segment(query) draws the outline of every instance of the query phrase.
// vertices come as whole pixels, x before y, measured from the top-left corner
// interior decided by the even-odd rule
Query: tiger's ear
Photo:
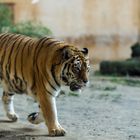
[[[64,48],[62,54],[62,56],[63,60],[67,60],[72,56],[71,52],[68,48]]]
[[[84,48],[80,51],[86,56],[88,55],[88,49],[86,48]]]

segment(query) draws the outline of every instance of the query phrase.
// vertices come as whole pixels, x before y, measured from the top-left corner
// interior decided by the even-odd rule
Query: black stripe
[[[15,41],[12,45],[11,47],[10,45],[11,48],[8,59],[7,67],[9,68],[8,70],[10,71],[10,65],[11,60],[10,59],[13,49],[14,45],[16,42],[16,40],[13,41]],[[17,38],[12,38],[14,39],[18,39],[18,37],[20,37],[15,35],[13,36]]]
[[[64,66],[62,73],[63,76],[64,74],[64,72],[68,64],[67,62]]]
[[[0,64],[0,80],[4,79],[3,78],[2,69]]]
[[[47,46],[49,45],[47,43],[46,45],[47,41],[50,41],[50,39],[53,39],[48,37],[44,37],[42,38],[41,38],[38,42],[36,46],[37,47],[34,53],[34,63],[35,63],[38,57],[39,53],[43,47],[45,43],[46,47]],[[53,41],[49,42],[52,43],[55,41],[52,42]]]
[[[8,93],[9,96],[13,96],[15,94],[13,93]]]
[[[3,59],[5,51],[5,47],[4,44],[8,39],[9,33],[7,36],[7,33],[5,37],[4,35],[2,39],[1,37],[1,41],[2,41],[0,45],[0,47],[3,47],[0,49],[4,51],[2,52],[1,53],[1,59],[0,57],[1,61],[0,63],[3,63],[4,60]],[[3,48],[4,46],[4,50]],[[2,66],[2,65],[1,64],[1,66]]]
[[[8,38],[5,38],[2,43],[2,44],[1,48],[2,46],[1,50],[2,49],[0,61],[1,67],[3,72],[3,67],[2,67],[4,60],[5,55],[5,51],[6,47],[5,48],[4,43],[8,43],[6,42]]]
[[[6,54],[6,51],[7,47],[6,49],[8,42],[9,44],[9,40],[15,35],[11,34],[13,36],[9,36],[5,42],[6,43],[2,45],[4,45],[4,49],[3,47],[4,51],[1,57],[2,62],[1,62],[2,74],[3,72],[3,66]],[[9,46],[8,45],[8,47],[9,47]]]
[[[53,90],[54,89],[56,91],[57,91],[55,87],[52,85],[46,76],[45,74],[45,78]]]
[[[9,75],[8,78],[7,76],[9,84],[12,89],[14,89],[14,86],[13,88],[14,85],[12,83],[11,79],[10,81],[10,77],[9,73],[10,75],[11,67],[11,54],[13,53],[14,49],[12,48],[16,47],[13,45],[15,45],[17,40],[18,40],[20,35],[15,35],[15,37],[16,37],[14,41],[15,41],[12,45],[11,47],[10,45],[11,48],[8,59],[8,62],[6,68],[7,66],[7,72],[8,70],[7,74]]]
[[[13,96],[14,94],[15,93],[7,92],[3,91],[3,96]]]
[[[21,73],[23,80],[24,81],[25,81],[26,84],[25,78],[24,80],[23,68],[23,62],[24,54],[23,56],[24,52],[23,54],[25,48],[27,47],[25,46],[29,46],[28,42],[29,44],[32,39],[29,39],[24,45],[22,48],[21,53]]]
[[[58,87],[59,86],[60,88],[60,85],[56,79],[55,74],[55,69],[56,65],[52,65],[51,70],[52,75],[54,80]]]
[[[67,62],[64,66],[61,77],[64,82],[67,83],[68,83],[68,80],[64,73],[65,73],[65,70],[67,70],[68,63]],[[66,76],[67,74],[69,72],[66,72]]]
[[[38,76],[41,81],[43,86],[47,93],[51,95],[52,97],[53,95],[53,94],[47,90],[45,84],[44,86],[43,78],[40,79],[38,66],[36,66],[37,70],[37,72]]]
[[[5,90],[4,92],[3,90],[3,96],[7,95],[6,94]]]
[[[57,91],[56,89],[50,82],[46,76],[47,75],[44,75],[46,80],[47,80],[48,84],[52,87],[51,88]],[[41,44],[41,46],[45,45],[43,44],[47,42],[45,41],[51,41],[48,39],[53,39],[51,38],[46,38]],[[37,59],[39,54],[39,53],[41,49],[41,47],[38,51],[38,53],[36,57]],[[54,43],[54,42],[53,41],[53,43]],[[48,44],[47,45],[48,47]],[[37,62],[37,61],[36,60],[36,62]]]
[[[38,65],[36,65],[37,73],[39,76],[39,72]]]
[[[10,80],[8,68],[8,63],[5,67],[6,69],[5,73],[6,71],[6,76],[8,80],[8,82],[10,86],[10,88],[13,88],[11,84],[9,78]],[[4,53],[3,51],[2,58],[3,60],[1,64],[3,70],[3,68],[4,60],[6,55],[6,51],[7,47],[6,49],[7,45],[5,44],[6,45],[3,44],[5,48],[4,49]],[[14,34],[8,34],[5,36],[3,37],[7,37],[6,40],[7,38],[6,42],[8,44],[11,39],[16,35]],[[8,58],[8,62],[9,64],[9,60]],[[10,46],[9,44],[8,47]]]
[[[47,80],[48,83],[51,87],[53,89],[56,91],[58,91],[56,89],[50,82],[46,76],[47,75],[44,75],[46,80]],[[37,65],[37,63],[35,64]],[[38,67],[39,66],[37,66],[37,67]],[[39,70],[38,71],[39,73]]]
[[[31,88],[32,91],[35,85],[35,74],[33,72],[33,76],[32,79],[33,77],[33,82]]]
[[[20,50],[20,46],[22,42],[24,39],[25,38],[21,38],[21,39],[17,45],[17,47],[15,51],[17,51],[15,56],[14,65],[14,71],[16,78],[17,76],[17,68],[16,70],[17,66],[17,58],[19,50]]]
[[[5,35],[8,33],[1,33],[0,35],[0,39]]]
[[[15,80],[16,81],[17,81],[17,77],[16,76],[14,81],[13,79],[12,82],[15,88],[13,90],[18,93],[24,93],[22,92],[24,91],[17,87]]]
[[[0,40],[2,40],[4,38],[6,38],[4,37],[10,35],[6,33],[0,35]]]
[[[37,67],[37,61],[39,54],[39,53],[43,47],[42,48],[43,44],[50,38],[42,38],[42,40],[38,42],[40,43],[38,45],[40,46],[37,47],[35,52],[34,52],[33,65],[34,67],[35,63]],[[41,43],[41,41],[42,41],[42,42]],[[37,52],[37,50],[38,50],[38,51]]]
[[[16,37],[14,41],[15,41],[12,45],[11,47],[10,45],[11,49],[9,55],[8,61],[10,62],[8,62],[9,66],[9,74],[11,71],[11,56],[14,50],[15,45],[17,41],[21,35],[15,35]]]
[[[4,35],[3,38],[1,39],[2,42],[1,42],[2,44],[0,44],[0,47],[1,47],[0,49],[2,50],[2,52],[1,51],[0,66],[1,66],[1,72],[3,76],[3,68],[2,65],[4,60],[3,60],[3,57],[4,55],[3,55],[5,51],[5,47],[4,50],[3,50],[3,47],[4,47],[3,44],[5,43],[6,40],[7,40],[7,38],[4,38]],[[7,37],[8,35],[6,34]],[[4,52],[3,51],[4,51]]]
[[[31,90],[33,90],[35,86],[35,80],[36,82],[35,76],[36,72],[34,72],[35,61],[35,57],[36,47],[40,44],[38,43],[42,41],[42,38],[41,41],[38,42],[36,46],[35,44],[35,51],[32,53],[34,53],[33,56],[33,72],[32,79],[33,77],[33,82],[31,86]]]
[[[32,53],[34,53],[33,60],[33,67],[35,65],[36,59],[36,53],[39,48],[41,42],[45,39],[47,38],[45,37],[44,37],[40,39],[39,40],[35,46],[35,51]],[[41,45],[41,47],[42,47],[42,46]]]
[[[37,44],[35,45],[35,51],[33,52],[34,53],[34,56],[33,56],[33,69],[34,67],[37,67],[36,61],[37,62],[37,58],[42,47],[42,44],[45,43],[45,41],[47,41],[49,38],[43,37],[43,38],[39,39],[39,41],[37,42]],[[34,87],[35,85],[35,72],[33,72],[33,84],[32,85],[31,88],[33,90]],[[38,67],[37,69],[39,73]],[[44,41],[42,42],[42,41]],[[40,48],[39,48],[40,47]],[[38,52],[37,51],[38,51]],[[33,70],[34,70],[34,69]]]
[[[8,38],[9,34],[5,34],[7,35],[2,37],[4,38],[1,38],[1,42],[2,41],[0,45],[2,48],[5,42]]]
[[[8,65],[7,64],[6,71],[6,77],[10,86],[10,90],[12,88],[13,90],[13,87],[11,82],[9,73],[8,69]]]
[[[39,53],[39,51],[37,52],[38,48],[39,48],[39,50],[42,48],[42,45],[41,44],[48,39],[48,38],[45,37],[42,38],[38,41],[37,45],[35,46],[35,51],[33,52],[34,53],[34,56],[33,56],[33,71],[35,66],[36,67],[39,74],[39,71],[37,66],[37,57],[38,57],[38,54],[36,55],[36,52]],[[35,75],[37,73],[33,72],[33,83],[31,87],[32,91],[35,85]],[[44,39],[46,39],[44,40]],[[43,41],[43,42],[42,41]],[[41,42],[42,42],[42,43]],[[40,47],[40,48],[39,47]]]
[[[8,65],[6,65],[6,76],[9,82],[10,78],[8,69]]]
[[[44,88],[45,88],[46,92],[52,96],[54,96],[51,92],[47,90],[46,86],[45,86],[43,80],[42,83]]]
[[[9,92],[7,92],[3,91],[3,96],[13,96],[14,94],[15,93]]]
[[[70,64],[68,64],[68,68],[67,69],[69,74],[70,70]]]
[[[31,39],[31,41],[28,46],[28,56],[31,55],[30,47],[35,44],[35,41]]]
[[[19,86],[19,87],[23,92],[23,80],[21,78],[17,77],[16,81],[18,86]]]
[[[45,42],[49,40],[50,38],[43,37],[45,38],[41,38],[43,39],[39,41],[35,54],[36,55],[35,58],[37,58],[39,54],[39,53],[43,46]],[[38,49],[38,53],[37,51]],[[39,47],[40,47],[40,48],[39,49]],[[37,52],[37,53],[36,54],[36,52]]]
[[[0,37],[0,40],[4,39],[8,36],[11,35],[6,33],[4,34]]]
[[[50,41],[50,39],[52,39],[52,38],[42,38],[41,41],[39,41],[39,43],[38,43],[39,47],[37,48],[38,50],[35,51],[35,55],[34,55],[34,65],[36,61],[36,67],[37,67],[37,59],[38,59],[38,55],[39,55],[39,53],[43,47],[44,44],[48,47],[49,45],[51,45],[57,42],[52,41],[49,44],[45,44],[47,41]],[[51,87],[55,90],[57,89],[49,81],[48,78],[45,77],[48,83],[50,84]],[[57,85],[60,87],[60,84],[55,80],[56,83],[57,83]],[[54,76],[53,77],[55,79]],[[39,72],[39,70],[38,71]],[[57,41],[58,42],[58,41]],[[39,48],[39,49],[38,48]],[[54,73],[54,72],[53,73]]]
[[[59,43],[59,41],[53,40],[49,40],[54,38],[47,38],[43,41],[41,46],[45,45],[44,44],[47,46],[47,47],[52,45],[56,43]],[[55,72],[53,67],[53,65],[51,69],[52,75],[53,76],[55,83],[58,84],[56,85],[60,87],[60,85],[57,81],[55,76]],[[46,77],[47,81],[54,90],[56,90],[54,86],[49,82],[47,78]],[[39,53],[41,49],[42,48],[40,48],[36,56],[36,60],[38,57]],[[47,44],[45,44],[47,42],[45,41],[51,41]],[[37,63],[37,60],[36,61]]]
[[[55,40],[50,42],[47,44],[48,47],[51,46],[56,43],[61,43],[59,41]]]

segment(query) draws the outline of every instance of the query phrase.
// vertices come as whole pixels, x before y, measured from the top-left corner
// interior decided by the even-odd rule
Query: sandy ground
[[[52,138],[47,136],[48,132],[44,123],[37,125],[33,125],[29,123],[26,119],[29,113],[36,111],[37,104],[33,102],[30,98],[24,95],[15,95],[15,109],[19,116],[19,121],[15,123],[11,123],[6,117],[3,111],[1,100],[0,97],[0,140],[140,140],[140,84],[137,83],[137,80],[140,81],[140,79],[130,79],[131,82],[125,83],[123,80],[127,78],[121,78],[116,80],[108,77],[95,76],[91,78],[89,86],[79,95],[68,92],[62,95],[57,98],[58,117],[62,126],[67,130],[67,136],[63,137]]]

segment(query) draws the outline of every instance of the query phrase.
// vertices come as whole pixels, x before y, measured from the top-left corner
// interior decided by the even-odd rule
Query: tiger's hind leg
[[[13,100],[14,98],[14,94],[13,93],[5,92],[4,90],[2,98],[4,108],[6,112],[7,117],[14,122],[16,122],[18,120],[18,116],[16,114],[14,110]]]
[[[32,123],[32,124],[40,124],[40,123],[44,122],[44,118],[43,118],[42,111],[39,109],[39,112],[34,112],[34,113],[32,113],[30,115],[28,115],[28,118],[27,118],[30,123]],[[40,108],[40,107],[39,107]]]

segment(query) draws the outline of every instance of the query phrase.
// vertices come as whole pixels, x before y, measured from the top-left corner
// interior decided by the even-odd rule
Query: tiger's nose
[[[85,84],[89,82],[87,81],[89,80],[85,79],[83,81]]]

